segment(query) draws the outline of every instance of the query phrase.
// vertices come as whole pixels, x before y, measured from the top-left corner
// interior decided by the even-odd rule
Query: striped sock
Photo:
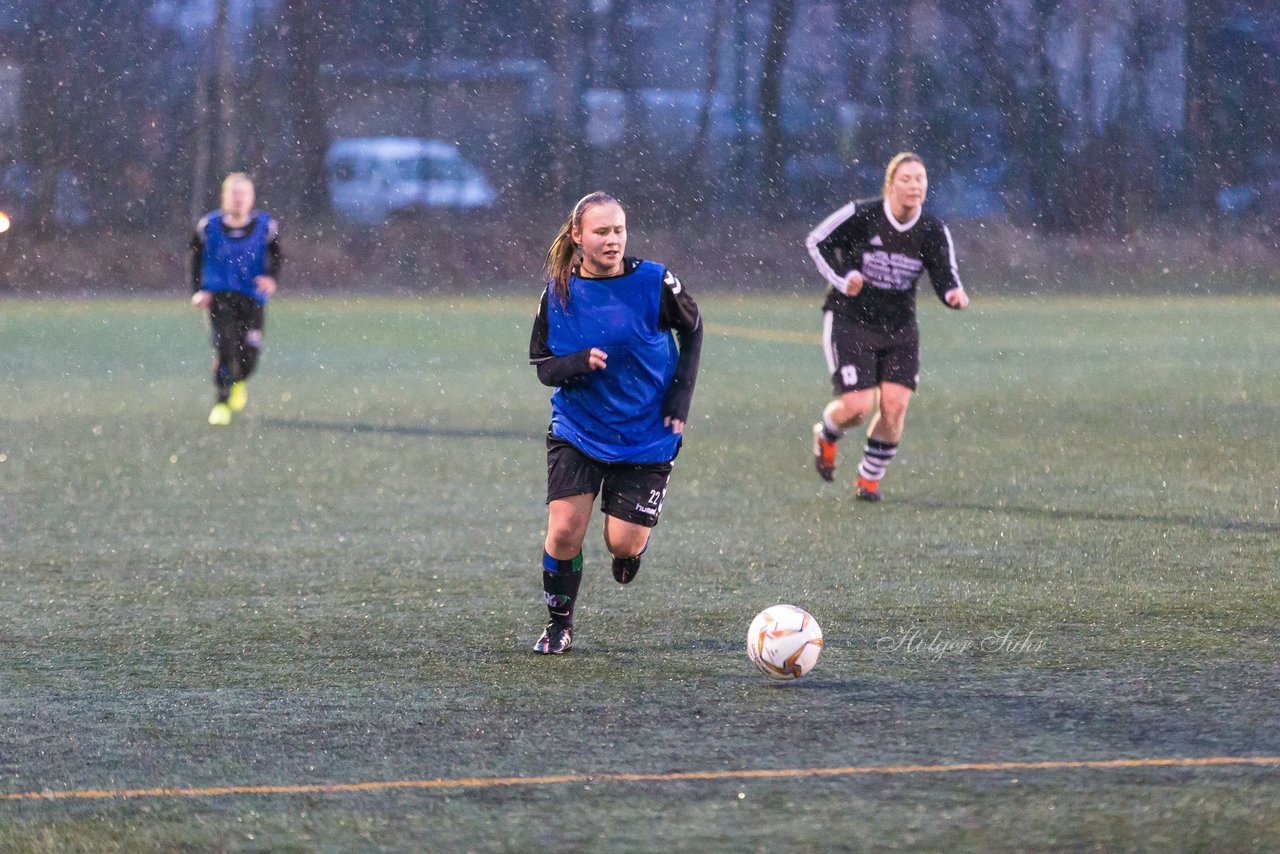
[[[858,467],[859,477],[876,483],[882,479],[889,464],[897,453],[898,444],[888,443],[869,438],[864,449],[864,455]]]
[[[583,558],[581,553],[569,560],[559,560],[544,552],[543,559],[543,577],[544,599],[552,620],[563,625],[571,625],[575,600],[581,583]]]

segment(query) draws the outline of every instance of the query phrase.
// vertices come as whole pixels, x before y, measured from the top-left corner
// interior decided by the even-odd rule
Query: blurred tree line
[[[7,194],[22,193],[37,235],[72,228],[169,229],[215,205],[217,181],[229,170],[250,170],[281,213],[313,221],[327,217],[323,155],[333,134],[330,112],[351,66],[433,69],[455,60],[529,59],[545,64],[551,111],[517,119],[542,125],[520,156],[533,166],[504,184],[504,205],[517,208],[599,187],[615,188],[627,201],[687,216],[708,214],[770,218],[827,209],[842,199],[876,193],[883,161],[902,147],[924,152],[934,176],[956,178],[934,192],[943,198],[970,198],[973,215],[998,210],[1016,222],[1061,231],[1132,231],[1155,221],[1203,219],[1233,208],[1280,214],[1280,18],[1272,0],[740,0],[701,0],[676,6],[651,0],[515,0],[494,4],[447,0],[91,0],[27,0],[9,3],[4,25],[10,61],[21,68],[18,119],[6,135]],[[78,197],[83,216],[66,215]]]

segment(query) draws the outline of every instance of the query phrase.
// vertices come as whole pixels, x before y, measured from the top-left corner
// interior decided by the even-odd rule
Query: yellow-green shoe
[[[225,403],[217,403],[212,409],[208,417],[208,422],[210,425],[221,426],[230,425],[232,417],[231,408]]]
[[[232,384],[229,393],[227,404],[233,412],[243,411],[247,404],[247,390],[245,381],[239,381]]]

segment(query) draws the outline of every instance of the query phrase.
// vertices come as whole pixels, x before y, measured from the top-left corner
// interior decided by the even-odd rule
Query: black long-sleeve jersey
[[[679,353],[675,373],[663,403],[662,416],[687,421],[700,364],[703,327],[699,308],[677,277],[668,270],[664,278],[659,309],[659,328],[670,330],[675,334]],[[547,305],[549,288],[543,292],[532,330],[530,346],[530,363],[535,366],[540,383],[553,387],[563,386],[590,372],[589,361],[590,349],[556,357],[549,347],[549,328]],[[640,259],[628,257],[624,259],[623,276],[632,273],[640,263]]]
[[[818,270],[831,286],[823,307],[874,328],[889,331],[916,326],[915,284],[926,270],[936,293],[943,302],[946,292],[961,287],[951,234],[941,220],[919,209],[912,220],[900,224],[892,216],[886,199],[849,203],[826,218],[809,234],[805,244]],[[855,269],[862,273],[865,283],[856,297],[847,296],[845,278]]]
[[[190,255],[190,277],[193,294],[201,289],[202,283],[205,237],[208,221],[207,215],[199,221],[189,243]],[[278,236],[278,227],[273,217],[268,232],[263,274],[274,278],[278,277],[284,259]],[[248,220],[244,226],[232,229],[223,220],[222,227],[226,235],[233,239],[239,239],[253,232],[257,225],[257,215]]]

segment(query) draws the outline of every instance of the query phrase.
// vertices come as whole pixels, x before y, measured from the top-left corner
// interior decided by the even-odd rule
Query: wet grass
[[[654,545],[635,586],[613,584],[594,524],[574,653],[547,661],[528,651],[542,621],[537,569],[542,529],[546,394],[525,364],[530,299],[284,300],[270,310],[267,354],[244,417],[222,431],[206,427],[208,350],[197,315],[160,301],[6,302],[0,317],[0,373],[10,391],[0,426],[0,791],[338,784],[404,780],[1168,757],[1280,756],[1277,567],[1280,563],[1280,371],[1273,299],[990,299],[959,315],[923,305],[924,380],[881,506],[855,503],[846,484],[856,447],[845,446],[839,484],[822,484],[811,471],[807,431],[828,391],[817,341],[816,299],[703,298],[709,328],[696,407]],[[11,801],[0,803],[0,849],[692,849],[980,850],[1061,848],[1242,850],[1280,843],[1276,766],[1207,768],[1069,769],[687,781],[597,781],[427,790]],[[824,625],[828,648],[812,676],[781,689],[754,676],[740,648],[745,627],[759,607],[785,600],[808,607]]]

